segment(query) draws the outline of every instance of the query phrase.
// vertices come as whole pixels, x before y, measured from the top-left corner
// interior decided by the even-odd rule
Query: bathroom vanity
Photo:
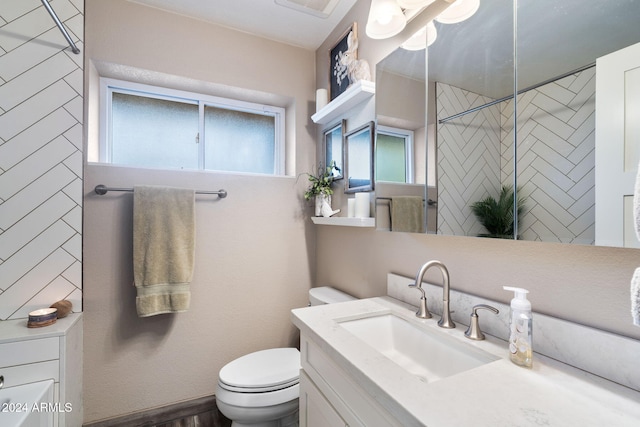
[[[4,425],[3,418],[17,419],[20,412],[31,413],[40,411],[46,421],[45,425],[51,425],[55,427],[80,426],[83,420],[82,401],[82,313],[73,313],[49,326],[38,328],[27,328],[27,319],[9,320],[0,322],[0,375],[4,380],[1,403],[4,403],[0,413],[0,425]],[[41,399],[41,388],[46,391],[47,398]],[[50,384],[51,392],[47,392]]]
[[[486,335],[484,341],[473,341],[464,336],[470,312],[466,308],[460,309],[461,301],[470,297],[458,295],[452,302],[452,309],[456,310],[456,329],[444,329],[437,326],[438,315],[426,320],[415,318],[415,306],[389,296],[293,310],[292,319],[301,332],[300,426],[431,426],[529,426],[544,425],[567,426],[637,426],[640,419],[640,392],[629,386],[624,386],[535,352],[533,369],[520,368],[509,361],[506,341],[489,335],[502,322],[491,314],[482,315],[480,322]],[[433,306],[429,310],[438,314],[437,299],[430,296]],[[420,296],[409,292],[416,305]],[[537,337],[534,330],[534,351]]]

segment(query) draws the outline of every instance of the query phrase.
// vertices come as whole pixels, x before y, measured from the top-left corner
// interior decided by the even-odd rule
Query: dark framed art
[[[348,36],[352,31],[354,41],[357,40],[357,24],[355,21],[342,35],[335,45],[330,50],[329,54],[330,60],[329,77],[330,83],[329,85],[330,101],[334,99],[346,90],[350,83],[347,72],[347,66],[341,62],[341,58],[348,48]]]

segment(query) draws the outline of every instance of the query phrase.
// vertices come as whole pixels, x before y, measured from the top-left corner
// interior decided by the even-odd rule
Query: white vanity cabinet
[[[327,353],[307,336],[302,333],[301,338],[301,362],[302,370],[300,376],[300,427],[307,427],[346,426],[379,427],[403,426],[388,412],[377,403],[358,383],[351,375],[335,363]]]
[[[52,414],[54,427],[81,427],[83,418],[82,403],[82,314],[73,313],[51,325],[40,328],[27,328],[27,319],[0,321],[0,374],[4,379],[3,389],[52,379],[54,383],[53,403],[44,410]],[[27,404],[31,402],[21,402]]]

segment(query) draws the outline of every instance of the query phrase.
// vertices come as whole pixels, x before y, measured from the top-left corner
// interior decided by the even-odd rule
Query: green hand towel
[[[423,201],[422,197],[414,196],[394,196],[391,200],[391,230],[403,232],[424,232],[424,214]]]
[[[134,186],[133,241],[134,281],[137,291],[136,305],[139,318],[166,313],[184,312],[190,307],[190,291],[189,287],[193,274],[195,246],[195,190],[177,188],[148,186]]]

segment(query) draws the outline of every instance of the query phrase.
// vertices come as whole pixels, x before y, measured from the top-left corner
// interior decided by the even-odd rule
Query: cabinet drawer
[[[50,361],[34,363],[9,367],[0,368],[0,375],[4,376],[4,387],[10,387],[44,380],[53,379],[55,383],[59,382],[59,360],[52,360]]]
[[[60,341],[58,337],[18,341],[0,344],[0,368],[12,366],[45,361],[59,358],[59,343]]]

